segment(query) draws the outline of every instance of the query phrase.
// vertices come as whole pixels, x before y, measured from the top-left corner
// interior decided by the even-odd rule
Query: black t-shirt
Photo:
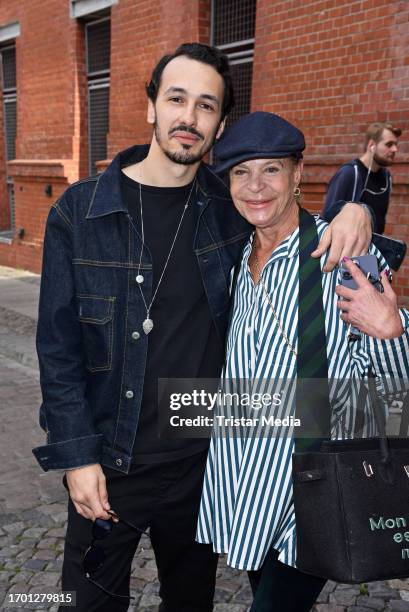
[[[150,311],[154,326],[148,337],[148,349],[141,409],[133,452],[133,463],[149,463],[177,459],[197,453],[206,448],[210,442],[205,439],[195,439],[167,440],[158,438],[158,378],[219,378],[221,370],[223,357],[223,347],[211,315],[196,256],[193,249],[193,239],[196,228],[195,205],[195,190],[193,190],[190,203],[185,215],[167,267]],[[153,274],[152,297],[156,289],[192,185],[181,187],[163,188],[142,185],[142,196],[145,243],[152,257]],[[139,192],[139,184],[122,173],[122,196],[137,230],[141,234],[141,222]]]
[[[357,199],[371,207],[375,215],[375,231],[379,233],[383,233],[385,228],[385,224],[390,195],[390,183],[389,172],[383,168],[379,168],[376,172],[370,172],[366,187],[362,194],[357,194]],[[362,163],[360,159],[357,159],[358,170],[362,181],[362,186],[364,186],[368,171],[367,167]]]

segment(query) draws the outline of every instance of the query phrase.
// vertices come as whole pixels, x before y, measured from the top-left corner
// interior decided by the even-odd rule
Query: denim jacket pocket
[[[78,306],[78,318],[82,327],[85,354],[86,358],[86,366],[89,371],[93,372],[110,370],[112,366],[113,336],[113,328],[115,297],[108,297],[92,295],[77,294]]]

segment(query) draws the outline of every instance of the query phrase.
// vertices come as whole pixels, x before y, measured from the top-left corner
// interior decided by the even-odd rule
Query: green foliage
[[[359,591],[360,595],[364,595],[368,596],[369,595],[368,586],[366,583],[361,583],[359,586]]]

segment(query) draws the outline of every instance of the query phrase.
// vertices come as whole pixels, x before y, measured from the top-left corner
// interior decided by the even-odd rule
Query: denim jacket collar
[[[136,145],[117,154],[105,171],[96,178],[96,183],[86,218],[91,219],[102,217],[114,213],[121,212],[128,213],[122,199],[120,173],[122,168],[138,162],[144,159],[148,154],[150,145]],[[197,175],[198,186],[205,197],[211,197],[212,191],[221,194],[223,198],[230,199],[229,189],[225,184],[206,164],[201,163]]]

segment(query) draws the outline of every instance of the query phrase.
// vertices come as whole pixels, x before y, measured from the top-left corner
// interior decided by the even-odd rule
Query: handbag
[[[376,390],[374,373],[370,370],[367,383],[379,438],[340,440],[295,440],[295,451],[293,455],[293,487],[297,543],[297,567],[300,571],[344,583],[357,583],[409,577],[409,444],[407,439],[386,437],[381,405]],[[303,319],[299,314],[299,350],[297,360],[297,377],[302,381],[307,357],[301,354],[304,334]],[[302,294],[301,269],[304,264],[300,259],[300,304]],[[309,404],[314,409],[314,394],[310,392]],[[326,416],[329,425],[330,413],[328,396]],[[408,393],[405,402],[408,409]]]

